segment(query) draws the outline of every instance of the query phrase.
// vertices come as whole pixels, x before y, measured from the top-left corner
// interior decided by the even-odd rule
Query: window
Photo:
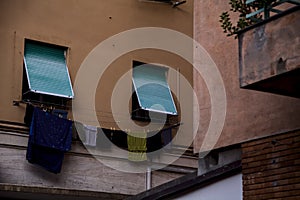
[[[166,3],[172,5],[174,7],[176,7],[182,4],[186,3],[186,0],[143,0],[146,1],[151,2],[162,3]]]
[[[159,115],[177,115],[177,110],[172,96],[171,91],[167,82],[167,74],[168,70],[167,68],[154,65],[141,63],[142,62],[133,61],[133,76],[132,76],[134,91],[132,99],[132,119],[149,121],[150,119],[149,115],[151,111],[155,117],[153,117],[159,119]]]
[[[22,97],[23,100],[36,101],[43,103],[51,103],[56,104],[65,105],[66,101],[73,98],[74,96],[70,78],[68,70],[66,63],[66,54],[67,48],[43,43],[29,40],[25,40],[24,59],[24,63]]]

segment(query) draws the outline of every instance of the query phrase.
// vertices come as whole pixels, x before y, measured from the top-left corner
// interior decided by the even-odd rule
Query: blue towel
[[[65,119],[59,117],[43,111],[37,108],[34,109],[33,120],[30,129],[30,136],[34,137],[34,143],[38,145],[55,149],[63,151],[68,151],[71,149],[72,135],[72,121]]]
[[[55,173],[59,173],[61,169],[62,163],[64,156],[64,152],[71,150],[72,134],[72,121],[55,116],[49,113],[44,112],[37,108],[35,108],[34,111],[31,125],[26,157],[29,162],[40,165],[49,171]]]
[[[26,157],[27,159],[30,163],[38,165],[49,171],[53,173],[60,173],[64,156],[64,152],[54,149],[41,146],[33,144],[34,143],[29,143],[28,145]]]

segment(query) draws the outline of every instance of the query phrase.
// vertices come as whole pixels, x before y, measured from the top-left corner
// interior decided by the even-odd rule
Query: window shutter
[[[148,64],[138,66],[134,67],[133,72],[133,83],[137,96],[140,107],[145,110],[157,112],[174,115],[177,115],[177,111],[169,86],[167,82],[167,75],[168,69],[166,68]]]
[[[74,96],[69,74],[65,58],[65,48],[35,42],[31,41],[26,41],[25,48],[25,53],[24,58],[26,73],[28,81],[30,91],[37,93],[45,94],[62,97],[69,98],[73,98]]]

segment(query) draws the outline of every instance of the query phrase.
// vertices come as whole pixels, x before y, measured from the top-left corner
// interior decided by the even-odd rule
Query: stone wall
[[[216,142],[215,148],[222,147],[248,140],[274,134],[286,130],[294,130],[300,127],[300,102],[298,99],[240,88],[239,77],[239,64],[238,41],[232,37],[226,37],[219,22],[219,17],[222,12],[230,9],[228,1],[218,0],[206,1],[204,0],[194,1],[194,38],[209,54],[216,64],[222,76],[226,92],[226,99],[221,99],[220,103],[226,102],[226,117],[224,126],[221,134],[219,138],[215,138]],[[211,118],[211,108],[210,95],[206,85],[202,77],[194,73],[194,86],[198,99],[200,110],[200,126],[198,130],[198,134],[194,142],[195,151],[197,152],[201,149]],[[276,49],[271,50],[276,52]]]

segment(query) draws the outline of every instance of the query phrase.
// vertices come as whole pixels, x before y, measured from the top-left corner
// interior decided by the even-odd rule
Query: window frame
[[[132,89],[131,108],[131,119],[144,122],[148,122],[152,121],[157,122],[164,122],[168,125],[170,123],[170,119],[174,117],[178,118],[178,113],[176,103],[175,103],[173,95],[170,89],[169,87],[169,89],[172,100],[172,102],[176,110],[176,114],[164,113],[158,112],[154,110],[147,109],[143,109],[140,104],[138,98],[138,96],[135,89],[133,77],[132,78]],[[142,62],[134,60],[132,62],[132,68],[137,67],[143,65],[147,65],[147,63]],[[154,118],[150,118],[150,116],[158,116]],[[157,65],[158,69],[160,67],[161,69],[161,66]],[[154,66],[156,65],[150,64]],[[167,115],[166,117],[164,116]]]
[[[72,100],[73,97],[74,99],[74,94],[73,87],[69,71],[68,64],[68,57],[69,47],[64,46],[42,41],[34,40],[25,38],[24,40],[23,49],[23,65],[22,70],[23,68],[22,81],[22,93],[21,97],[22,101],[27,102],[31,102],[33,103],[47,105],[51,105],[59,107],[66,109],[68,101]],[[64,53],[64,59],[68,75],[68,79],[72,93],[72,97],[68,97],[61,95],[57,95],[50,93],[38,91],[35,92],[31,90],[29,86],[30,82],[28,78],[29,77],[26,64],[26,57],[25,59],[26,51],[26,43],[34,43],[47,46],[63,49]]]

